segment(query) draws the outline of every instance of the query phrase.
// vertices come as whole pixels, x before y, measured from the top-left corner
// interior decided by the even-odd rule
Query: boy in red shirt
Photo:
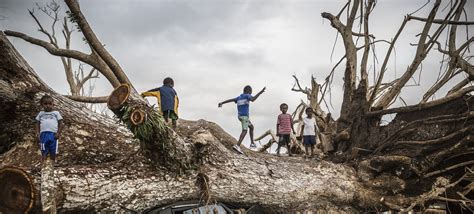
[[[279,138],[279,140],[277,149],[277,153],[278,157],[280,154],[280,150],[281,146],[285,145],[288,151],[289,156],[292,156],[290,149],[290,136],[292,130],[293,134],[295,134],[295,132],[293,126],[293,122],[292,118],[290,114],[287,114],[288,106],[285,102],[280,105],[280,109],[282,113],[282,114],[279,115],[277,121],[277,135]]]

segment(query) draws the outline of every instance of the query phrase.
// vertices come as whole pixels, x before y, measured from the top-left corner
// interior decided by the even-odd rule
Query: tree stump
[[[113,91],[109,97],[107,101],[108,108],[112,110],[112,111],[116,110],[120,110],[120,109],[126,102],[130,94],[130,86],[127,84],[122,84]]]
[[[35,193],[32,180],[28,174],[22,169],[15,167],[6,167],[1,169],[0,170],[0,198],[3,200],[0,200],[0,213],[26,213],[32,208],[34,201],[34,197]]]

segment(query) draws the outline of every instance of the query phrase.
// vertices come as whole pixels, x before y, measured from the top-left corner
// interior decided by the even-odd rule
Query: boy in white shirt
[[[58,151],[57,139],[59,139],[61,135],[62,127],[62,118],[61,114],[57,111],[53,110],[54,108],[53,98],[49,95],[45,95],[41,98],[40,103],[43,109],[36,117],[36,133],[40,141],[40,147],[42,155],[42,160],[45,161],[49,154],[54,162]]]
[[[303,139],[303,143],[305,147],[306,158],[310,157],[314,157],[315,152],[314,151],[315,146],[316,142],[316,135],[318,131],[318,129],[315,118],[313,116],[313,112],[311,108],[306,108],[305,113],[306,111],[307,117],[303,118],[303,126],[302,126],[300,135]],[[311,156],[309,153],[309,146],[311,149]]]

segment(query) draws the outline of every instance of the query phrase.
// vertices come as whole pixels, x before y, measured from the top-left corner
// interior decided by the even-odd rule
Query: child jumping
[[[251,142],[250,147],[256,147],[254,141],[253,137],[253,133],[254,127],[249,118],[249,101],[254,101],[265,91],[266,87],[265,87],[259,92],[254,96],[252,96],[252,87],[248,85],[243,88],[243,94],[242,94],[235,98],[229,99],[219,103],[217,107],[222,107],[222,105],[227,103],[234,102],[237,104],[238,118],[241,123],[242,131],[239,138],[237,145],[234,145],[234,149],[241,153],[242,153],[240,146],[243,140],[247,133],[247,130],[250,129],[250,134]]]
[[[306,111],[307,117],[303,118],[303,125],[301,129],[301,134],[299,135],[303,137],[303,143],[305,147],[306,158],[310,157],[314,157],[314,149],[316,142],[316,134],[319,132],[315,118],[313,116],[313,112],[311,108],[306,108],[305,113]],[[309,150],[308,152],[310,146],[311,150],[311,156],[309,152]]]
[[[172,78],[168,77],[163,80],[163,86],[153,89],[147,91],[141,94],[143,97],[152,96],[156,97],[158,105],[166,123],[168,123],[171,118],[173,130],[176,128],[176,122],[178,118],[178,110],[179,100],[176,92],[173,87],[174,87],[174,82]]]
[[[285,102],[280,105],[280,109],[282,113],[278,116],[276,129],[277,131],[277,135],[279,138],[279,140],[277,149],[277,153],[278,157],[280,154],[280,150],[281,146],[285,145],[288,151],[288,156],[292,156],[290,149],[290,135],[292,131],[294,135],[295,133],[293,126],[293,122],[292,118],[290,114],[287,114],[288,106]]]
[[[47,158],[49,154],[54,163],[58,150],[57,139],[61,138],[62,124],[62,118],[61,114],[57,111],[53,110],[54,106],[53,99],[50,95],[45,95],[40,99],[40,103],[43,109],[36,117],[36,135],[38,136],[40,143],[40,147],[43,163]]]

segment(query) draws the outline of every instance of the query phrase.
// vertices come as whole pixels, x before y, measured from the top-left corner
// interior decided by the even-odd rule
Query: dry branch
[[[371,116],[388,114],[397,113],[416,111],[418,111],[432,107],[445,103],[463,96],[468,93],[474,91],[474,86],[471,86],[464,88],[445,97],[430,102],[422,103],[415,105],[408,106],[396,108],[381,110],[368,112],[367,115]]]
[[[94,97],[79,96],[63,95],[66,97],[72,100],[80,102],[89,103],[106,103],[108,99],[108,96]]]

